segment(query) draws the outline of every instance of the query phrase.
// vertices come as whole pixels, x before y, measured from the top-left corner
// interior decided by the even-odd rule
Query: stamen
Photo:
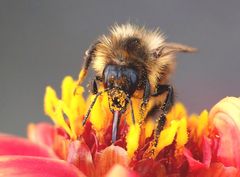
[[[128,131],[126,138],[127,146],[127,151],[129,156],[132,157],[133,157],[134,153],[137,149],[139,145],[139,142],[141,130],[139,125],[137,124],[131,124]]]

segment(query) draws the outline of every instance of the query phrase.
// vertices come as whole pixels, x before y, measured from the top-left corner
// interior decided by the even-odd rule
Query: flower
[[[82,126],[83,119],[94,97],[92,94],[86,99],[83,98],[84,88],[79,86],[75,95],[73,93],[77,85],[75,81],[70,76],[66,76],[62,83],[62,97],[58,98],[55,90],[48,86],[46,92],[44,99],[44,108],[45,114],[51,118],[55,125],[47,123],[29,124],[28,129],[28,140],[23,138],[2,134],[0,136],[0,176],[7,176],[11,177],[18,176],[46,176],[51,177],[55,176],[59,177],[63,176],[100,177],[116,177],[120,176],[129,177],[192,176],[240,176],[240,140],[239,136],[240,130],[240,98],[230,97],[225,98],[215,105],[209,112],[205,110],[199,115],[189,115],[182,103],[177,103],[168,114],[166,124],[161,132],[156,145],[154,145],[154,130],[156,125],[151,119],[143,121],[141,114],[138,113],[138,109],[141,103],[138,98],[132,98],[133,109],[137,124],[133,124],[131,120],[131,111],[127,110],[122,116],[120,121],[118,133],[118,140],[114,143],[111,142],[112,119],[112,114],[108,106],[108,99],[107,94],[100,95],[91,111],[89,118],[85,126]]]

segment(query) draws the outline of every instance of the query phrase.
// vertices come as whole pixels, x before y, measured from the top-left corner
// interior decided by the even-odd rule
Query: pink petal
[[[212,140],[208,138],[204,136],[203,135],[201,146],[202,157],[201,162],[199,159],[195,159],[194,156],[190,150],[186,148],[184,149],[183,153],[186,158],[188,162],[190,172],[191,171],[193,171],[198,170],[202,168],[209,167],[211,162],[212,156],[211,141]]]
[[[222,100],[213,107],[209,115],[210,119],[217,130],[219,137],[219,141],[218,148],[216,153],[216,157],[215,161],[220,162],[221,162],[226,166],[234,166],[238,168],[240,168],[240,118],[240,99],[238,98],[232,97],[228,97]]]
[[[198,160],[194,158],[193,157],[192,153],[187,149],[185,148],[183,152],[184,155],[187,159],[189,165],[189,169],[190,171],[194,171],[204,168],[205,166],[203,163]]]
[[[203,163],[204,163],[206,167],[209,167],[211,162],[212,156],[211,144],[211,140],[205,136],[204,135],[202,143],[203,159]]]
[[[85,142],[82,140],[78,140],[80,141],[74,141],[69,144],[68,154],[67,161],[68,162],[75,165],[77,167],[87,176],[91,177],[94,176],[94,171],[95,171],[93,162],[90,150],[89,149]]]
[[[36,144],[31,142],[26,139],[14,136],[4,134],[0,134],[0,155],[17,155],[30,156],[34,156],[47,157],[56,158],[56,156],[51,149],[49,149],[44,146],[40,146]]]
[[[56,132],[55,128],[50,124],[48,123],[42,122],[44,123],[33,124],[29,124],[28,129],[27,135],[28,133],[28,138],[33,142],[38,143],[36,144],[46,145],[50,147],[52,147],[53,146],[54,136]]]
[[[240,177],[240,170],[233,167],[224,167],[224,165],[219,163],[214,163],[216,164],[212,164],[209,168],[205,168],[189,174],[188,177]]]
[[[106,177],[139,177],[135,172],[131,171],[128,169],[120,165],[115,165],[115,167],[114,165],[108,173],[107,173]]]
[[[45,158],[36,157],[18,156],[1,156],[0,159],[0,176],[3,177],[85,177],[76,167],[61,160],[56,160]]]
[[[114,165],[119,164],[125,167],[127,167],[129,163],[129,160],[127,152],[122,148],[118,146],[111,145],[105,149],[100,153],[96,154],[95,165],[96,163],[96,175],[99,176],[104,176]]]

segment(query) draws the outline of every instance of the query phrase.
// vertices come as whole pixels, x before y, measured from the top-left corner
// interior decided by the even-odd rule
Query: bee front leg
[[[140,114],[142,118],[141,119],[139,123],[142,124],[144,117],[144,112],[146,108],[148,102],[151,95],[150,93],[151,89],[150,84],[148,78],[145,82],[145,86],[144,90],[142,103],[140,109]]]
[[[102,78],[98,76],[96,76],[95,79],[92,80],[89,85],[90,89],[90,92],[94,95],[96,95],[98,92],[98,86],[97,82],[102,82]]]
[[[98,93],[98,88],[96,80],[95,79],[91,81],[90,86],[90,92],[94,95]]]
[[[167,95],[165,101],[161,107],[161,113],[160,115],[157,119],[157,126],[154,133],[154,146],[157,146],[158,140],[160,133],[163,129],[164,126],[166,122],[166,116],[169,111],[172,107],[174,102],[174,94],[173,87],[170,85],[158,85],[157,87],[157,91],[151,96],[157,96],[162,94],[167,91]]]

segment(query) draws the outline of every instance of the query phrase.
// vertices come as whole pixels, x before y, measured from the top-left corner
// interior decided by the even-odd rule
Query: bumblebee
[[[85,53],[83,66],[80,71],[77,83],[79,86],[86,77],[90,64],[95,71],[96,75],[92,82],[91,87],[92,93],[96,95],[83,121],[84,126],[93,106],[98,98],[103,92],[107,92],[110,110],[113,114],[112,142],[114,143],[117,139],[118,126],[121,116],[126,110],[129,104],[131,108],[132,122],[135,123],[135,120],[132,105],[131,98],[138,97],[141,101],[141,106],[139,109],[143,116],[146,107],[151,100],[151,107],[145,115],[147,116],[143,120],[147,117],[152,117],[156,120],[157,124],[155,132],[155,140],[158,137],[166,121],[166,115],[173,105],[174,101],[174,89],[169,83],[170,76],[175,67],[175,55],[179,52],[195,52],[196,49],[186,45],[166,42],[162,33],[158,30],[148,30],[144,27],[140,27],[135,25],[129,24],[117,25],[116,23],[110,30],[110,34],[101,36],[93,43]],[[98,91],[98,83],[100,83],[104,86],[104,91]]]

